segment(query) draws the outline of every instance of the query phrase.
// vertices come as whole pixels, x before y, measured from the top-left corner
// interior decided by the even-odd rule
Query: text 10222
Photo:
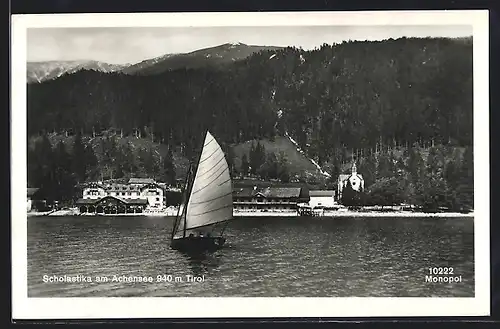
[[[452,275],[454,274],[454,270],[453,267],[429,267],[428,270],[429,274],[434,275]]]

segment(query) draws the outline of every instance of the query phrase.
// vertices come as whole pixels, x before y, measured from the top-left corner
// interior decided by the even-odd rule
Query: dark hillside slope
[[[216,47],[212,47],[195,51],[189,53],[177,54],[170,54],[140,62],[123,69],[122,72],[128,74],[140,74],[145,75],[162,73],[162,72],[184,68],[194,68],[215,67],[241,60],[255,53],[265,50],[277,50],[281,47],[260,46],[256,46],[239,43],[234,44],[228,43]]]
[[[154,75],[131,75],[90,71],[82,71],[39,84],[28,84],[28,133],[59,132],[80,130],[89,136],[111,128],[123,130],[123,134],[151,138],[154,142],[180,146],[182,154],[189,155],[199,143],[204,130],[208,129],[224,144],[240,143],[257,138],[268,138],[288,132],[310,156],[321,165],[331,161],[348,162],[352,154],[360,156],[391,148],[406,147],[416,144],[425,148],[433,144],[472,145],[472,48],[470,40],[404,38],[377,42],[348,42],[337,45],[324,45],[312,51],[289,48],[274,50],[264,50],[219,69],[206,68],[190,69],[183,68]]]

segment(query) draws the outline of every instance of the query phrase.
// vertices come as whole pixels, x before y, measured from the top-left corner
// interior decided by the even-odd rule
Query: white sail
[[[185,219],[182,218],[177,232],[182,231],[185,223],[186,231],[228,220],[233,217],[232,187],[229,169],[224,153],[220,146],[211,134],[207,132],[195,176],[186,210]]]

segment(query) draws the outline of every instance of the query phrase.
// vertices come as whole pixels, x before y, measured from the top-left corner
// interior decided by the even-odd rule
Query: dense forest
[[[372,42],[351,41],[333,45],[324,44],[311,52],[291,47],[275,50],[266,50],[221,68],[178,69],[154,75],[131,75],[85,71],[65,75],[52,81],[28,85],[28,133],[30,137],[51,134],[77,134],[94,138],[112,130],[121,138],[128,136],[147,138],[192,159],[200,144],[204,130],[209,128],[228,153],[231,145],[253,139],[274,138],[288,132],[308,155],[336,177],[345,164],[355,160],[361,163],[359,172],[365,165],[369,183],[367,189],[384,189],[383,184],[394,185],[386,180],[398,179],[397,171],[371,170],[372,164],[387,160],[407,166],[398,173],[405,174],[405,182],[413,175],[414,184],[405,188],[418,191],[433,182],[417,181],[417,172],[429,179],[433,177],[409,163],[412,154],[418,154],[423,166],[448,184],[446,193],[451,194],[452,186],[465,184],[444,176],[470,171],[465,155],[472,153],[472,39],[416,38]],[[270,154],[266,165],[284,163],[279,154]],[[445,170],[448,165],[457,169]],[[246,171],[246,167],[237,170]]]
[[[425,152],[420,148],[416,146],[408,148],[398,159],[394,154],[396,152],[382,153],[368,156],[362,159],[357,171],[362,174],[365,181],[365,189],[359,193],[354,191],[349,183],[344,191],[341,202],[348,206],[373,205],[397,205],[405,203],[426,211],[436,211],[444,209],[456,211],[470,211],[474,206],[473,194],[473,156],[472,147],[460,148],[440,145],[428,148]]]
[[[152,148],[140,148],[134,151],[129,143],[119,143],[116,137],[103,138],[100,153],[94,145],[83,138],[79,132],[74,137],[70,147],[61,140],[53,144],[46,135],[38,139],[28,147],[28,184],[40,188],[47,200],[73,201],[81,195],[81,188],[85,182],[107,179],[126,179],[132,177],[148,177],[172,185],[176,184],[176,171],[173,161],[173,155],[169,150],[164,157],[159,156]]]

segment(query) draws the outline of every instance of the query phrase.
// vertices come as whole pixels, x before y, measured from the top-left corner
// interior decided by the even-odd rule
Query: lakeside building
[[[31,211],[33,208],[33,198],[36,193],[39,189],[37,188],[27,188],[27,211]]]
[[[364,190],[364,180],[362,175],[357,172],[356,164],[353,163],[350,174],[340,174],[338,178],[336,198],[339,200],[342,198],[342,193],[344,188],[345,188],[349,182],[353,190],[360,192]]]
[[[335,199],[336,191],[334,190],[310,190],[309,193],[310,198],[309,205],[312,208],[329,208],[334,207],[335,203]]]
[[[39,188],[27,188],[27,211],[29,212],[33,210],[46,210],[48,209],[47,204],[47,202],[41,193]]]
[[[267,187],[259,188],[256,186],[252,187],[233,188],[233,206],[236,211],[296,211],[298,203],[305,203],[309,202],[309,193],[306,187]]]
[[[125,184],[104,184],[100,182],[87,184],[84,188],[82,198],[76,202],[79,208],[81,213],[103,213],[110,214],[133,213],[141,213],[145,211],[154,211],[164,209],[166,204],[164,188],[157,183],[152,179],[132,178]]]

